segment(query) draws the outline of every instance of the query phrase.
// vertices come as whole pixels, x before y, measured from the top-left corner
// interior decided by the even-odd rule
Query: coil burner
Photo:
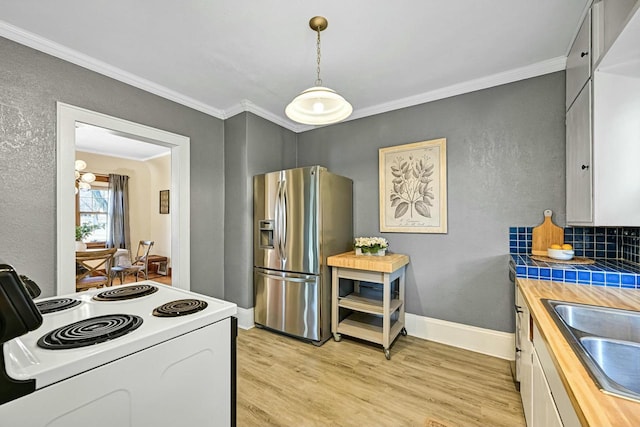
[[[111,289],[98,293],[92,298],[97,301],[119,301],[137,298],[149,295],[157,292],[158,288],[155,286],[145,284],[141,285],[135,285]]]
[[[207,302],[195,299],[182,299],[169,302],[158,307],[153,310],[153,316],[160,317],[175,317],[189,315],[205,309],[208,305]]]
[[[61,327],[50,332],[39,339],[37,345],[42,348],[55,350],[60,349],[67,349],[84,347],[108,341],[125,335],[135,330],[143,323],[143,319],[137,315],[119,314],[111,314],[86,319]]]
[[[81,302],[80,300],[69,298],[56,298],[54,299],[37,302],[36,305],[41,314],[47,314],[64,310],[74,307],[80,304]]]

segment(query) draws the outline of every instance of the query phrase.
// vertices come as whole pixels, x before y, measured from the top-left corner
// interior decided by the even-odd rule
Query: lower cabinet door
[[[534,425],[533,396],[532,355],[531,352],[532,347],[531,345],[527,346],[521,344],[520,377],[520,391],[526,423],[530,427]]]
[[[553,396],[549,387],[537,354],[535,350],[533,352],[533,362],[532,366],[533,388],[532,398],[533,402],[532,426],[537,427],[563,427],[563,423],[557,410]]]

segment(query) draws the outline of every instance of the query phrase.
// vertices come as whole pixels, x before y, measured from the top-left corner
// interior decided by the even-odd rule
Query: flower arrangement
[[[375,254],[384,255],[388,246],[388,242],[385,238],[379,237],[359,237],[355,239],[354,246],[357,254],[363,254],[368,255]]]

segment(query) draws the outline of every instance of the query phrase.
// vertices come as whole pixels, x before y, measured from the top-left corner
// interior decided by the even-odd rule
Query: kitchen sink
[[[604,392],[634,400],[640,401],[640,312],[543,299],[543,303],[569,343],[595,382]]]
[[[572,304],[566,303],[554,304],[554,309],[567,326],[591,335],[604,337],[621,340],[629,341],[640,342],[640,312],[585,305]]]
[[[584,337],[579,341],[589,355],[606,376],[624,388],[631,391],[636,395],[640,395],[640,344],[597,337]],[[617,384],[610,384],[614,386]]]

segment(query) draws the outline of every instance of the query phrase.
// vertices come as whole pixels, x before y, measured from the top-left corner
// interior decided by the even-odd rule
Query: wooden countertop
[[[354,251],[348,252],[328,257],[327,262],[329,266],[381,272],[386,273],[392,273],[410,262],[408,255],[394,253],[383,256],[377,256],[355,255]]]
[[[517,283],[520,288],[543,339],[546,343],[552,358],[579,419],[584,426],[600,427],[613,426],[617,427],[630,426],[640,426],[640,403],[618,397],[608,395],[600,391],[558,328],[541,301],[543,298],[640,311],[640,290],[569,284],[549,281],[517,278]]]

